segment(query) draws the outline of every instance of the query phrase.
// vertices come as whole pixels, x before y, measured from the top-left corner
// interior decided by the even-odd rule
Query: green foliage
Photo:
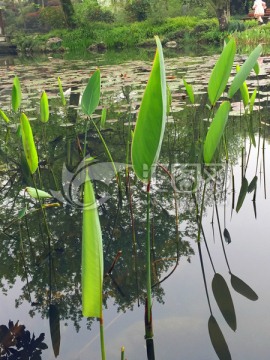
[[[52,7],[45,7],[40,10],[40,18],[41,26],[49,30],[63,28],[65,28],[66,24],[65,17],[62,8],[59,6],[56,6]]]
[[[75,14],[76,22],[82,26],[87,23],[92,22],[97,22],[112,23],[115,21],[115,17],[111,10],[107,9],[102,6],[98,5],[97,1],[93,0],[88,0],[81,3],[78,3],[74,5],[75,9]]]
[[[130,21],[142,21],[146,20],[150,12],[151,8],[150,4],[148,0],[132,0],[131,2],[127,2],[126,7],[125,5],[125,10]]]

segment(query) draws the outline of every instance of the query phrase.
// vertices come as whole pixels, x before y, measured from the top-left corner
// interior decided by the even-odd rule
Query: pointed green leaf
[[[184,78],[183,81],[183,82],[188,96],[191,103],[194,104],[195,101],[193,88],[192,85],[188,84]]]
[[[89,80],[87,85],[83,93],[81,103],[81,108],[84,113],[85,114],[89,116],[94,112],[99,103],[100,97],[100,71],[98,68],[94,73]]]
[[[254,112],[253,111],[254,104],[256,99],[257,93],[257,89],[254,89],[254,90],[251,96],[250,100],[249,109],[250,113]]]
[[[12,108],[14,112],[18,111],[19,108],[21,104],[21,96],[22,98],[21,92],[21,88],[19,79],[16,75],[13,81],[12,94]]]
[[[245,177],[242,179],[242,183],[238,199],[237,201],[236,212],[239,212],[240,208],[241,208],[247,193],[248,189],[248,182],[246,178]]]
[[[24,151],[28,166],[30,170],[31,174],[33,174],[36,170],[38,166],[38,157],[35,145],[31,127],[30,123],[27,117],[24,113],[22,113],[20,119],[21,128],[22,136],[22,140]]]
[[[10,121],[9,119],[3,110],[0,109],[0,117],[7,123],[11,122]]]
[[[226,87],[231,71],[233,64],[235,54],[236,50],[236,44],[234,39],[232,38],[227,44],[224,48],[216,64],[215,65],[210,77],[208,85],[208,94],[211,105],[214,106],[224,91]]]
[[[41,96],[40,103],[40,117],[41,121],[45,123],[46,122],[49,120],[49,107],[48,98],[46,92],[44,91]]]
[[[249,94],[247,85],[245,81],[244,81],[242,85],[240,86],[240,90],[244,106],[246,109],[246,107],[249,103]],[[240,67],[238,64],[236,67],[236,72],[238,73],[240,71]]]
[[[82,227],[82,308],[83,316],[88,317],[101,317],[102,307],[103,268],[103,254],[102,237],[98,211],[97,209],[95,196],[93,186],[88,174],[88,170],[86,167],[86,174],[84,188],[83,226]]]
[[[217,355],[220,360],[231,360],[231,355],[227,344],[219,326],[216,320],[213,315],[211,315],[208,322],[208,328],[211,341],[212,344],[215,351]]]
[[[235,311],[230,292],[225,280],[224,279],[219,273],[215,273],[214,277],[212,281],[212,290],[218,306],[224,318],[230,327],[235,331],[236,329],[236,318]]]
[[[62,103],[63,107],[64,106],[66,105],[66,101],[63,90],[62,85],[62,83],[60,77],[58,77],[58,85],[60,96]]]
[[[52,198],[52,196],[48,193],[44,191],[31,187],[26,187],[25,190],[32,198]]]
[[[57,306],[53,304],[50,304],[49,309],[49,316],[50,332],[54,354],[56,358],[59,354],[61,337],[60,332],[60,318],[59,311]]]
[[[256,64],[257,60],[261,54],[262,50],[262,46],[258,45],[249,56],[241,67],[239,71],[235,76],[229,89],[228,93],[228,97],[232,99],[233,96],[240,88],[249,75],[255,64]]]
[[[248,193],[250,193],[256,189],[257,185],[258,176],[257,178],[256,174],[248,186]]]
[[[249,299],[249,300],[256,301],[258,298],[257,294],[243,281],[239,278],[232,274],[231,275],[231,284],[235,291]]]
[[[224,131],[225,125],[226,125],[230,109],[231,104],[227,101],[224,101],[219,107],[213,120],[207,133],[204,145],[204,160],[206,164],[210,163],[211,162],[217,147],[219,144]]]
[[[132,144],[132,160],[133,168],[137,177],[143,181],[149,182],[158,160],[163,138],[165,128],[167,105],[166,82],[164,63],[162,48],[159,38],[156,37],[157,48],[151,72],[142,100],[135,128]]]

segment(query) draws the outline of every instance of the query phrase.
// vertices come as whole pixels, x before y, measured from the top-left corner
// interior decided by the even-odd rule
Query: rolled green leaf
[[[211,341],[212,344],[215,351],[217,355],[220,360],[231,360],[231,355],[227,344],[219,326],[216,320],[213,315],[211,315],[208,322],[208,328]]]
[[[40,118],[43,123],[48,122],[49,118],[49,107],[48,98],[46,92],[44,91],[41,96],[40,103]]]
[[[90,78],[86,87],[83,93],[81,103],[81,108],[84,113],[85,114],[89,116],[94,112],[99,103],[100,97],[100,71],[101,70],[97,69]]]
[[[215,273],[214,277],[212,281],[212,290],[218,306],[224,318],[230,327],[235,331],[236,329],[236,318],[235,311],[233,303],[230,292],[225,280],[224,279],[219,273]]]
[[[48,193],[44,191],[31,187],[26,187],[25,190],[32,198],[52,198],[51,194]]]
[[[195,100],[194,93],[192,85],[188,84],[184,78],[183,81],[183,82],[188,96],[191,103],[194,104]]]
[[[8,117],[3,110],[0,109],[0,117],[7,123],[11,122],[10,121]]]
[[[93,186],[88,174],[88,169],[86,169],[86,174],[85,178],[84,191],[83,223],[82,228],[82,312],[84,317],[96,317],[100,318],[102,313],[102,299],[103,277],[103,253],[102,236],[99,218]]]
[[[212,160],[215,152],[219,144],[225,128],[229,114],[230,108],[231,107],[230,102],[226,101],[224,101],[220,106],[217,111],[215,116],[211,124],[207,133],[204,145],[204,160],[206,164],[210,164]]]
[[[21,99],[22,97],[21,92],[21,88],[19,78],[16,76],[15,76],[13,81],[12,94],[12,108],[15,113],[19,108],[21,104]]]
[[[34,141],[32,130],[30,123],[27,117],[24,113],[22,113],[20,119],[21,130],[22,140],[24,151],[28,166],[31,173],[32,175],[35,172],[38,166],[38,157],[36,147]]]
[[[235,40],[233,37],[227,44],[224,48],[218,60],[215,65],[210,77],[208,85],[208,95],[211,105],[214,106],[224,91],[226,87],[231,71],[233,64],[234,58],[236,51],[236,45]]]
[[[61,101],[63,106],[67,105],[66,104],[66,101],[63,90],[62,85],[62,83],[60,77],[58,77],[58,85]]]
[[[262,46],[258,45],[252,52],[241,67],[239,71],[235,76],[229,89],[228,93],[228,97],[231,99],[233,96],[240,88],[249,75],[251,71],[255,65],[262,51]]]
[[[133,137],[131,153],[133,168],[137,177],[145,182],[149,182],[151,176],[155,169],[156,164],[158,160],[164,134],[166,119],[167,104],[166,81],[163,55],[162,48],[159,38],[156,37],[157,48],[150,76],[143,96]]]

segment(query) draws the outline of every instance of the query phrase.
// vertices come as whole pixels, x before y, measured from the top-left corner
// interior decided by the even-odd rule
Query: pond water
[[[145,277],[146,189],[135,177],[130,166],[127,178],[125,165],[130,143],[130,131],[135,123],[143,92],[148,79],[154,53],[149,52],[150,58],[128,60],[119,64],[108,64],[108,54],[85,59],[66,60],[61,58],[3,61],[1,67],[0,106],[12,119],[7,125],[1,119],[0,142],[0,237],[1,241],[0,262],[0,301],[1,305],[0,348],[1,359],[38,359],[38,349],[42,359],[100,360],[99,323],[96,319],[83,319],[81,305],[81,243],[82,213],[79,175],[85,138],[84,133],[86,118],[80,111],[80,96],[90,76],[98,66],[101,70],[102,94],[100,105],[93,117],[94,121],[100,121],[102,107],[107,109],[107,122],[101,133],[121,174],[121,197],[103,144],[92,124],[86,138],[86,152],[98,160],[92,165],[96,194],[100,203],[99,211],[104,245],[104,322],[107,359],[121,359],[121,347],[125,346],[125,358],[129,360],[147,359],[144,322],[146,288]],[[269,171],[270,147],[268,86],[270,69],[270,58],[260,58],[261,68],[259,79],[252,73],[247,82],[251,92],[258,85],[259,93],[253,115],[245,115],[239,97],[234,100],[226,130],[226,140],[229,157],[227,163],[222,149],[214,165],[204,169],[200,165],[198,153],[208,125],[208,115],[206,90],[209,77],[218,55],[182,56],[165,53],[167,83],[173,96],[160,159],[153,185],[151,229],[152,233],[153,314],[154,347],[156,359],[214,360],[219,358],[226,359],[265,360],[269,358],[270,300],[269,277],[270,272]],[[46,201],[46,225],[37,201],[25,193],[26,186],[34,186],[23,162],[21,141],[17,132],[19,116],[10,111],[11,88],[15,74],[20,78],[23,97],[21,108],[27,115],[31,123],[39,155],[40,175],[36,177],[38,187],[53,194],[54,198]],[[225,321],[215,299],[219,290],[211,290],[214,274],[220,289],[224,288],[223,278],[228,285],[236,315],[236,327],[230,317]],[[44,89],[48,95],[50,107],[50,119],[46,125],[39,121],[39,99]],[[208,322],[211,316],[212,325],[214,316],[224,337],[224,342],[215,325],[214,332],[219,344],[217,354],[210,340]],[[196,105],[190,104],[183,87],[183,77],[194,86]],[[66,107],[61,104],[57,80],[60,76],[67,101]],[[198,218],[203,208],[201,236],[198,244]],[[238,55],[235,61],[240,64],[246,59],[246,55]],[[246,181],[250,191],[242,191]],[[204,183],[205,187],[204,203],[201,205]],[[51,242],[48,246],[47,230],[51,235]],[[163,168],[169,169],[173,180]],[[220,290],[222,298],[226,298],[226,294]],[[222,305],[230,312],[230,306]]]

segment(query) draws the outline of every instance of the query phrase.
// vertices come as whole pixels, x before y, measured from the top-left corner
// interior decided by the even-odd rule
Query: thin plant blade
[[[232,38],[227,44],[224,48],[220,56],[213,69],[209,80],[208,87],[208,95],[211,105],[214,106],[224,91],[226,87],[231,71],[233,64],[234,58],[236,51],[236,44],[234,39]]]
[[[219,326],[216,320],[213,315],[211,315],[208,322],[208,328],[211,341],[212,344],[215,351],[217,355],[220,360],[231,360],[231,355],[228,346]]]
[[[12,104],[12,108],[14,112],[17,112],[19,108],[20,108],[22,95],[21,94],[21,87],[19,79],[17,76],[15,76],[13,81],[12,94],[11,102]]]
[[[135,173],[140,180],[147,182],[150,180],[151,176],[155,169],[156,164],[158,160],[164,133],[165,128],[167,105],[166,83],[164,63],[162,48],[159,38],[156,37],[157,48],[150,76],[142,100],[135,128],[132,144],[132,162]]]
[[[20,119],[21,130],[22,140],[24,151],[28,166],[31,173],[32,174],[34,174],[38,167],[38,157],[36,147],[34,141],[32,130],[30,123],[27,117],[24,113],[22,113]]]
[[[235,76],[229,89],[228,93],[228,97],[232,99],[233,96],[240,88],[249,75],[251,71],[255,65],[262,51],[262,46],[258,45],[252,52],[241,67],[239,71]]]
[[[90,78],[86,87],[83,93],[81,103],[81,108],[84,113],[85,114],[89,116],[94,112],[99,103],[100,97],[100,88],[101,84],[100,77],[100,71],[101,70],[97,69]]]
[[[44,90],[41,96],[40,103],[40,120],[45,123],[48,122],[49,118],[49,106],[48,99],[47,95],[45,91]]]
[[[212,287],[213,293],[219,308],[224,318],[233,331],[237,330],[236,329],[236,318],[235,311],[233,303],[230,292],[225,280],[224,279],[219,273],[215,273],[214,277],[212,281]]]
[[[88,169],[86,169],[86,173],[84,187],[84,201],[83,214],[82,237],[82,312],[84,317],[101,317],[102,309],[102,298],[103,276],[103,255],[102,236],[99,218],[93,186],[88,174]]]
[[[230,102],[226,101],[224,101],[220,106],[218,109],[212,122],[207,133],[204,145],[204,160],[206,164],[210,163],[212,161],[215,151],[219,144],[225,128],[229,114],[229,112],[231,107]]]

